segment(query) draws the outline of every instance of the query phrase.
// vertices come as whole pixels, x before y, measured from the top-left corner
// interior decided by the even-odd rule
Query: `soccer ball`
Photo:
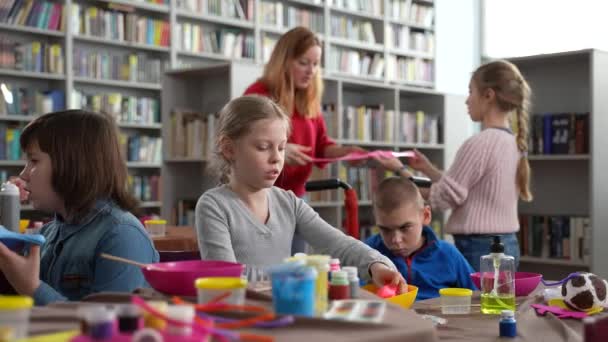
[[[607,296],[608,282],[605,280],[592,273],[580,272],[578,276],[573,277],[567,280],[562,286],[562,290],[561,291],[564,302],[571,309],[579,311],[587,311],[608,305]]]

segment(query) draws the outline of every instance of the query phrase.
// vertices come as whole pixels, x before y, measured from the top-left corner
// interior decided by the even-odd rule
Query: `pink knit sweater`
[[[508,132],[498,129],[485,129],[480,133],[468,139],[457,152],[453,163],[437,183],[433,184],[430,191],[430,203],[433,208],[453,210],[446,226],[446,232],[452,234],[477,234],[512,233],[519,230],[519,226],[517,213],[518,193],[516,182],[516,170],[520,155],[514,136]]]

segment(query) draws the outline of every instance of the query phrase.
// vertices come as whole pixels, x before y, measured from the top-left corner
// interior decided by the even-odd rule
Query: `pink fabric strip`
[[[353,152],[341,157],[333,158],[313,158],[312,162],[324,162],[329,163],[339,161],[350,161],[363,160],[376,157],[383,158],[394,158],[405,157],[414,157],[415,153],[412,151],[407,151],[397,152],[382,150],[374,150],[376,151],[364,152]]]

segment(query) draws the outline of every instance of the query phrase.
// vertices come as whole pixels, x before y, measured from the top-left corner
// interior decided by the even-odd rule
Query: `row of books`
[[[190,52],[200,52],[220,54],[226,57],[235,58],[254,58],[255,43],[253,34],[237,29],[226,29],[188,23],[178,23],[176,36],[178,43],[178,47],[181,51]]]
[[[389,80],[404,81],[414,82],[418,81],[431,82],[433,81],[433,62],[419,58],[405,57],[399,57],[389,54],[386,69]]]
[[[171,119],[170,138],[168,144],[168,149],[169,155],[178,158],[188,158],[207,159],[211,154],[211,150],[213,147],[213,142],[215,126],[215,116],[212,114],[207,114],[193,111],[175,110],[171,112]]]
[[[388,9],[390,18],[403,21],[426,27],[432,27],[434,18],[434,10],[432,6],[415,3],[411,0],[390,0]]]
[[[536,114],[531,116],[530,120],[529,137],[530,137],[529,150],[531,154],[584,154],[589,152],[589,134],[590,130],[589,123],[589,113],[560,113],[548,114]]]
[[[397,112],[393,110],[385,110],[382,104],[377,106],[349,106],[345,108],[342,117],[342,139],[379,142],[421,144],[437,144],[441,143],[441,122],[438,115],[427,114],[423,111],[411,112]],[[337,116],[332,114],[326,115],[326,120],[328,128],[328,132],[337,136],[337,131],[333,131],[339,122]]]
[[[0,160],[6,160],[15,161],[21,159],[21,150],[19,141],[20,139],[22,128],[18,126],[0,122]]]
[[[267,34],[263,34],[262,37],[262,56],[264,63],[268,62],[276,44],[278,40],[278,38],[274,36],[271,36]]]
[[[131,42],[151,45],[168,47],[170,43],[170,27],[167,21],[139,15],[134,13],[128,13],[112,10],[106,10],[96,7],[87,7],[77,4],[73,4],[70,21],[75,32],[81,35],[98,37],[110,40]]]
[[[23,25],[41,29],[56,30],[63,30],[64,21],[62,20],[63,4],[57,2],[33,0],[5,0],[0,2],[0,22],[15,25]]]
[[[343,9],[354,11],[362,12],[376,16],[382,17],[384,12],[383,7],[384,0],[326,0],[330,5],[330,6]]]
[[[161,184],[161,175],[128,175],[128,183],[129,191],[134,197],[140,201],[159,201],[161,198],[160,192]]]
[[[160,164],[162,160],[161,148],[162,148],[162,139],[158,137],[136,134],[128,135],[122,131],[119,136],[121,153],[125,159],[130,162],[143,162],[147,163]]]
[[[309,179],[316,180],[338,178],[351,185],[357,193],[358,201],[370,201],[375,190],[381,178],[386,176],[385,172],[376,168],[356,167],[350,167],[343,163],[333,163],[322,169],[313,168],[313,173]],[[342,200],[343,196],[340,193],[341,190],[325,190],[321,191],[307,192],[304,198],[307,202],[332,202]]]
[[[354,75],[372,76],[378,78],[383,77],[385,64],[382,54],[376,53],[372,54],[355,50],[332,47],[329,54],[329,69]]]
[[[168,61],[162,61],[159,59],[148,57],[145,53],[129,54],[97,50],[79,47],[74,47],[73,52],[73,72],[75,77],[86,77],[98,79],[127,81],[149,83],[160,83],[161,78],[163,71],[168,65]]]
[[[435,41],[434,34],[429,32],[425,32],[411,31],[410,26],[390,25],[387,31],[387,40],[393,48],[402,50],[423,52],[433,54],[434,52],[434,43]]]
[[[172,222],[176,222],[176,225],[181,226],[186,226],[195,227],[195,210],[197,199],[178,199],[176,205],[173,210],[172,216]]]
[[[520,241],[521,256],[530,256],[544,258],[554,258],[568,260],[574,262],[578,262],[589,263],[591,252],[591,241],[592,235],[590,221],[589,217],[563,216],[549,216],[521,215],[519,219],[520,223],[519,241]]]
[[[0,115],[37,115],[65,109],[65,95],[63,90],[55,89],[43,91],[8,83],[0,83],[0,111]]]
[[[322,12],[313,11],[306,9],[292,6],[288,6],[285,8],[281,2],[267,1],[262,1],[260,6],[261,20],[263,24],[277,27],[281,29],[285,27],[289,28],[297,26],[303,26],[308,28],[315,32],[324,32],[324,17]]]
[[[208,14],[245,20],[250,20],[253,18],[254,8],[254,0],[177,0],[177,7],[180,9],[195,12],[195,13]]]
[[[35,41],[29,42],[17,42],[5,35],[0,35],[0,67],[4,68],[35,72],[43,72],[59,74],[64,73],[64,66],[63,47],[59,44]]]
[[[344,16],[332,16],[330,20],[330,29],[333,36],[342,38],[355,40],[373,44],[376,44],[376,34],[374,31],[374,27],[370,21],[366,21]]]
[[[161,122],[160,113],[160,105],[159,100],[155,98],[145,97],[131,96],[117,92],[105,93],[88,93],[83,91],[75,90],[72,93],[70,108],[81,108],[97,112],[104,112],[113,116],[117,122],[122,123],[152,124]]]

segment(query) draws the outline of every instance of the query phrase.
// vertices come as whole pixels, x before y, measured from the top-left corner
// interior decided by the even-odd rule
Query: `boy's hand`
[[[394,270],[390,268],[386,265],[380,262],[374,262],[370,267],[370,271],[372,279],[376,286],[381,287],[387,284],[391,284],[397,286],[397,294],[407,293],[407,284],[405,280],[399,272]]]
[[[20,195],[20,201],[22,202],[26,202],[29,198],[29,192],[25,189],[25,185],[26,185],[25,181],[18,177],[12,176],[7,180],[11,183],[15,184],[19,189]]]
[[[24,257],[14,252],[0,242],[0,269],[8,281],[19,294],[23,295],[32,296],[40,284],[39,274],[40,264],[40,246],[31,244],[28,256]]]

